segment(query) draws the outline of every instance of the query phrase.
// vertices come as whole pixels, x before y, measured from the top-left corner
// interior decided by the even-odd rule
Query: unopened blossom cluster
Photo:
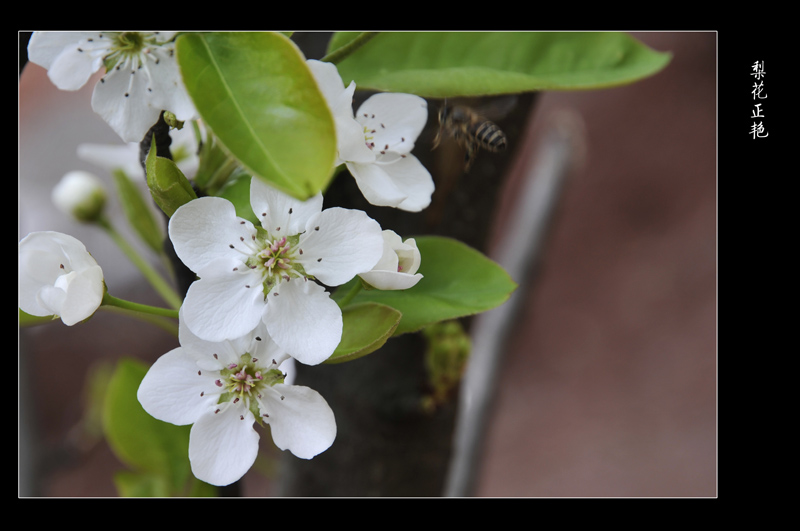
[[[199,197],[179,207],[169,219],[168,234],[179,259],[197,276],[185,295],[179,314],[179,346],[157,359],[137,390],[140,403],[155,418],[178,425],[190,424],[189,457],[194,476],[213,485],[227,485],[241,478],[251,467],[257,455],[259,436],[253,424],[268,425],[275,445],[307,460],[330,448],[337,434],[333,411],[321,395],[310,388],[286,384],[282,365],[290,359],[313,366],[332,356],[343,335],[342,311],[327,291],[358,277],[370,289],[409,289],[419,281],[420,254],[413,239],[405,239],[382,227],[362,211],[323,206],[322,193],[304,201],[288,196],[253,176],[250,186],[250,202],[257,224],[237,215],[234,204],[220,197]],[[101,68],[107,69],[93,91],[92,106],[127,143],[139,142],[165,109],[183,121],[198,117],[181,81],[174,53],[174,33],[34,33],[28,49],[31,61],[47,68],[50,79],[61,89],[76,90]],[[410,94],[376,94],[352,112],[353,82],[346,88],[334,65],[317,61],[306,62],[330,108],[337,129],[337,165],[345,164],[369,203],[418,212],[429,205],[434,186],[431,175],[411,152],[427,118],[426,100]],[[69,326],[90,317],[100,305],[105,292],[102,271],[80,242],[60,233],[33,233],[20,242],[20,308],[33,315],[59,315]],[[69,204],[80,203],[80,183],[75,182]],[[100,149],[92,147],[87,155],[104,164]],[[133,143],[123,149],[133,153]]]

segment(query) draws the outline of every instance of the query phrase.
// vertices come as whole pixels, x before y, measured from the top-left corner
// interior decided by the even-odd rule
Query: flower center
[[[138,32],[123,32],[115,36],[113,47],[119,52],[125,54],[137,54],[143,48],[145,41],[144,36]]]
[[[214,383],[221,388],[221,392],[218,403],[231,402],[235,404],[243,401],[245,406],[252,411],[255,417],[259,418],[259,406],[258,402],[264,389],[284,382],[285,375],[276,368],[266,369],[259,364],[257,359],[252,357],[248,352],[240,356],[239,363],[233,363],[220,371],[220,378]]]
[[[271,276],[276,268],[284,270],[290,269],[293,256],[290,254],[291,244],[287,242],[286,236],[279,240],[275,240],[257,255],[262,262],[264,268],[268,271]]]
[[[387,143],[380,145],[376,144],[375,139],[376,129],[370,126],[364,125],[365,145],[376,154],[376,164],[392,164],[406,157],[406,154],[402,152],[404,150],[405,138],[401,136],[400,141],[396,141],[391,144]],[[382,123],[379,127],[384,127]]]
[[[138,69],[155,48],[162,46],[156,39],[157,34],[153,33],[129,32],[122,32],[115,34],[110,34],[111,42],[108,54],[104,56],[103,60],[107,71],[124,66],[130,66],[134,70]],[[158,57],[152,57],[153,60],[158,64]]]
[[[302,266],[297,259],[297,255],[302,254],[302,250],[298,248],[299,236],[272,238],[262,229],[258,229],[259,235],[255,239],[256,250],[246,259],[246,264],[249,268],[258,270],[261,274],[265,297],[271,289],[283,280],[291,280],[291,278],[307,276]]]

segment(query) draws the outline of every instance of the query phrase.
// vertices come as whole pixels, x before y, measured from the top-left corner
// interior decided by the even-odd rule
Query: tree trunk
[[[308,461],[286,454],[282,456],[279,495],[305,497],[335,496],[386,497],[430,497],[442,495],[450,457],[455,423],[457,389],[453,389],[451,399],[432,410],[422,405],[430,389],[425,364],[426,341],[419,332],[391,338],[383,348],[365,357],[343,364],[308,366],[297,364],[297,384],[314,388],[326,399],[335,413],[338,432],[334,444],[325,452]],[[457,239],[485,253],[501,190],[513,162],[537,95],[531,93],[518,96],[474,100],[483,104],[493,100],[507,103],[510,97],[514,105],[504,118],[495,121],[508,136],[509,149],[502,153],[479,152],[470,172],[464,173],[464,152],[453,142],[444,142],[435,151],[431,151],[432,140],[438,129],[438,111],[442,101],[429,100],[429,120],[413,152],[429,170],[437,185],[431,207],[419,213],[410,213],[391,208],[371,206],[366,202],[349,173],[342,170],[325,195],[325,208],[336,206],[364,210],[384,228],[393,230],[403,238],[429,234],[441,235]],[[368,96],[357,93],[354,109]]]

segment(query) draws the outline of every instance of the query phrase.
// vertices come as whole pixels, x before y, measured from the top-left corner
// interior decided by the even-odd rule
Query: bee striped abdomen
[[[476,124],[474,131],[474,137],[482,148],[495,152],[501,151],[505,149],[507,145],[506,137],[502,130],[497,125],[490,121],[484,121]]]

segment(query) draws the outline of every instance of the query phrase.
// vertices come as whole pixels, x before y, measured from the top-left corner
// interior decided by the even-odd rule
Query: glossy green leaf
[[[261,222],[253,212],[250,202],[250,189],[251,177],[248,175],[243,175],[228,182],[227,184],[217,195],[228,200],[234,205],[237,216],[246,219],[259,226]]]
[[[122,209],[130,225],[145,243],[157,253],[161,252],[163,241],[163,232],[162,227],[158,222],[149,206],[145,201],[140,189],[124,172],[118,170],[112,173]]]
[[[389,291],[375,290],[361,291],[353,298],[353,303],[374,302],[389,306],[401,312],[402,318],[393,335],[415,331],[433,323],[475,314],[491,309],[505,302],[516,287],[516,283],[511,279],[504,269],[481,253],[454,239],[435,236],[424,236],[415,239],[421,254],[422,261],[419,271],[424,276],[417,285],[407,290]],[[361,282],[358,278],[340,287],[334,295],[334,299],[341,299],[351,288],[353,282]]]
[[[251,173],[289,194],[304,200],[324,188],[331,176],[335,158],[336,140],[333,119],[301,52],[284,34],[264,32],[186,33],[177,40],[177,55],[184,83],[203,121],[226,148]]]
[[[373,352],[380,348],[392,335],[399,323],[402,316],[400,312],[388,306],[375,303],[363,303],[349,306],[343,309],[343,330],[342,339],[332,356],[325,363],[339,363],[356,359]]]
[[[653,50],[629,35],[616,32],[386,32],[378,35],[336,65],[346,85],[354,79],[359,89],[412,93],[425,97],[447,97],[496,95],[531,91],[593,89],[614,86],[632,82],[658,72],[669,62],[671,55]],[[359,33],[337,33],[330,41],[329,50],[334,51],[356,38]]]
[[[137,390],[148,369],[143,363],[133,359],[120,359],[108,384],[103,413],[103,425],[106,438],[115,455],[124,463],[136,471],[165,477],[173,492],[180,492],[190,475],[190,467],[188,455],[189,426],[177,426],[163,422],[152,417],[142,408],[137,398]]]

